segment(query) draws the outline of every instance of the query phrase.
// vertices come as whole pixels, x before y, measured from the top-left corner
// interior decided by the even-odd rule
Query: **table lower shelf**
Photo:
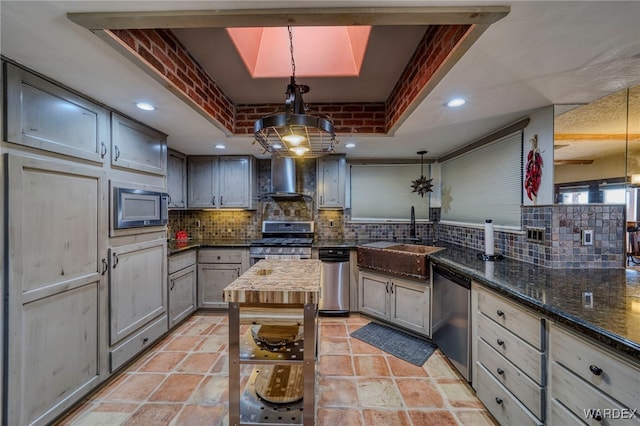
[[[253,371],[243,392],[240,398],[240,424],[245,425],[257,424],[264,425],[285,425],[292,424],[294,425],[303,424],[304,404],[303,398],[293,403],[281,404],[274,404],[264,400],[257,395],[256,390],[256,378],[261,367],[257,366]]]

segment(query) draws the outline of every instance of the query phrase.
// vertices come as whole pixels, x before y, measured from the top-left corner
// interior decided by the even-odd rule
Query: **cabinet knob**
[[[504,374],[504,370],[500,368],[496,368],[498,369],[496,370],[499,375],[503,375]]]
[[[504,346],[504,342],[505,343],[502,339],[497,339],[497,344],[500,346]]]
[[[120,156],[120,151],[117,145],[115,146],[114,147],[114,151],[115,155],[114,157],[114,161],[117,161]]]
[[[107,147],[105,143],[103,142],[101,142],[101,158],[104,158],[107,152]]]
[[[385,285],[386,291],[388,294],[389,292],[389,284],[387,281]]]
[[[391,283],[391,292],[393,295],[394,291],[394,283]]]
[[[216,200],[215,202],[216,197],[214,195],[212,198],[212,205],[215,206],[216,204]]]
[[[149,340],[149,338],[148,337],[144,337],[143,339],[143,343],[147,343]]]
[[[500,310],[496,310],[498,311],[496,312],[498,316],[503,317],[504,317],[504,312]]]
[[[602,374],[603,370],[595,365],[591,365],[590,364],[589,369],[593,375],[599,376]]]
[[[101,272],[101,275],[105,275],[106,272],[108,268],[108,264],[106,260],[106,259],[103,258],[101,261],[102,261],[102,264],[103,268]]]
[[[114,252],[113,254],[113,258],[114,262],[113,265],[113,269],[115,269],[119,262],[119,259],[117,253]]]
[[[501,405],[503,401],[501,398],[497,397],[496,396],[495,400],[498,405]]]
[[[223,196],[220,196],[220,206],[223,206]]]

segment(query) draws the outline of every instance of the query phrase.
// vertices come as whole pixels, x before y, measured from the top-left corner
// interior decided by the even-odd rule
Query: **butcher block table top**
[[[223,295],[224,301],[232,303],[265,304],[317,304],[319,299],[321,275],[321,262],[316,259],[292,260],[280,260],[264,259],[256,263],[224,289]]]

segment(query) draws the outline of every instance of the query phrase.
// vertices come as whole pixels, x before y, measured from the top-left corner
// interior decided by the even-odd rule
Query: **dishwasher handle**
[[[467,289],[471,289],[471,279],[467,277],[450,270],[437,265],[433,265],[433,269],[434,279],[436,274],[440,275],[450,281]]]

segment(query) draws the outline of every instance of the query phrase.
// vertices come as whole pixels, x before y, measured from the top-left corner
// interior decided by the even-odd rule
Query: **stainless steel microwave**
[[[169,197],[167,193],[120,187],[114,187],[113,190],[113,211],[114,219],[113,223],[114,229],[122,229],[142,227],[163,226],[167,224],[168,220],[168,201]]]

